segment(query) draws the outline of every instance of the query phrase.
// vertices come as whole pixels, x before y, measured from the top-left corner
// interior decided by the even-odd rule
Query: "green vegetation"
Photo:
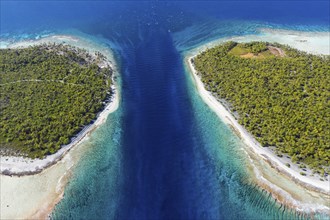
[[[302,52],[283,45],[255,42],[246,44],[233,42],[229,42],[203,52],[193,60],[196,69],[199,73],[206,88],[221,101],[225,101],[233,113],[238,116],[238,120],[264,147],[275,146],[278,155],[283,153],[290,155],[293,162],[303,162],[319,173],[329,172],[330,158],[330,87],[330,57],[313,55]],[[253,56],[243,56],[249,53]]]
[[[62,145],[70,143],[70,139],[96,118],[97,113],[103,109],[106,102],[111,97],[111,81],[112,71],[107,63],[106,59],[101,53],[89,54],[87,51],[66,45],[58,44],[47,44],[20,49],[0,49],[0,131],[1,151],[11,154],[42,158],[46,155],[55,153]]]

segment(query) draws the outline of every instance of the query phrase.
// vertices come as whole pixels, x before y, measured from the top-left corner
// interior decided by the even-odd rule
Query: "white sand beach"
[[[252,153],[257,155],[259,157],[249,156],[255,160],[263,159],[264,165],[273,167],[272,169],[272,173],[281,173],[292,181],[294,185],[289,187],[299,187],[303,190],[306,189],[318,192],[325,196],[325,200],[322,198],[316,202],[313,198],[311,201],[304,201],[309,203],[318,202],[315,204],[321,209],[329,212],[330,208],[328,201],[330,194],[330,184],[329,180],[321,181],[318,177],[309,175],[305,176],[301,176],[298,166],[293,164],[288,158],[279,158],[271,149],[262,147],[246,129],[238,123],[231,113],[214,97],[205,89],[191,61],[191,59],[199,53],[206,49],[229,40],[241,42],[258,41],[262,41],[275,42],[289,45],[292,47],[314,54],[330,54],[330,37],[329,33],[319,33],[292,32],[288,31],[263,29],[262,35],[252,35],[240,37],[225,38],[218,40],[197,48],[187,53],[185,57],[185,60],[189,68],[199,94],[205,103],[227,124],[231,125],[236,131],[244,142],[249,148],[250,154]],[[254,170],[260,184],[263,188],[273,192],[282,190],[282,196],[283,198],[284,188],[290,188],[280,183],[278,187],[279,180],[274,179],[271,174]],[[288,162],[292,164],[290,168],[285,165]],[[287,198],[291,196],[286,193],[284,196]],[[307,199],[301,195],[302,200]],[[265,167],[261,169],[265,172]],[[296,184],[300,186],[293,186]],[[317,196],[312,195],[317,198]]]
[[[0,157],[0,171],[9,174],[15,174],[12,176],[0,174],[0,193],[1,206],[0,219],[45,219],[56,204],[61,199],[72,168],[77,162],[86,148],[86,142],[91,132],[105,122],[109,114],[113,112],[118,108],[120,97],[117,89],[113,86],[114,95],[103,111],[99,113],[97,118],[93,124],[85,127],[83,131],[79,133],[72,143],[61,148],[58,152],[43,159],[38,159],[34,160],[17,157]],[[112,52],[105,46],[82,37],[67,35],[55,35],[32,41],[26,41],[5,44],[1,43],[2,47],[13,48],[24,47],[44,43],[63,43],[85,49],[93,55],[97,50],[107,57],[108,63],[114,71],[114,75],[118,75],[117,68]],[[36,172],[38,173],[33,175],[23,175]]]

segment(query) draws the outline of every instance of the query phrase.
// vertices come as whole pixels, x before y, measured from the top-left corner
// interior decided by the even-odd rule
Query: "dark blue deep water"
[[[52,1],[1,1],[1,38],[32,38],[41,34],[60,33],[72,33],[76,30],[89,35],[107,39],[120,65],[120,90],[122,99],[118,110],[110,115],[106,123],[94,132],[89,143],[89,149],[78,164],[65,191],[64,199],[57,205],[52,215],[53,219],[278,219],[298,219],[309,216],[286,209],[274,201],[268,193],[262,191],[250,182],[244,165],[246,160],[239,151],[242,143],[235,135],[203,102],[198,95],[184,65],[183,55],[186,51],[199,45],[220,37],[256,33],[260,27],[316,31],[329,31],[329,1],[243,1],[221,2],[210,1],[176,2],[158,2]]]

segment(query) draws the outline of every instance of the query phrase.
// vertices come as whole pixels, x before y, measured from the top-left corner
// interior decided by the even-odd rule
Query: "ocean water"
[[[35,1],[1,1],[1,38],[22,39],[37,38],[54,33],[73,33],[77,30],[90,35],[107,39],[114,50],[120,67],[121,102],[118,110],[110,115],[106,123],[93,133],[89,142],[89,148],[76,167],[65,191],[64,198],[56,207],[51,216],[52,219],[303,219],[313,217],[306,213],[300,213],[286,208],[275,201],[270,194],[258,188],[251,180],[247,171],[248,160],[242,151],[242,144],[238,137],[212,112],[200,98],[184,65],[184,53],[193,48],[220,37],[258,33],[258,28],[277,28],[314,31],[329,31],[329,1],[236,1],[232,2],[196,1],[160,1],[156,2],[138,1],[123,2],[87,1],[74,1],[70,2],[58,1],[43,2]],[[313,216],[322,219],[326,216]]]

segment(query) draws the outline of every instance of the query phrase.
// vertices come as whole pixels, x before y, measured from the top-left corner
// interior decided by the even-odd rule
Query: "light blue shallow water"
[[[51,6],[38,2],[20,4],[14,3],[2,3],[1,34],[2,38],[10,38],[14,35],[18,38],[32,38],[54,32],[61,32],[65,28],[75,28],[94,36],[101,36],[109,40],[109,46],[114,48],[121,67],[121,91],[122,101],[118,110],[110,115],[106,123],[93,133],[87,151],[75,169],[72,177],[65,191],[64,199],[57,205],[52,215],[52,219],[302,219],[311,217],[285,208],[277,203],[268,193],[261,190],[251,183],[246,170],[246,158],[241,151],[241,142],[229,128],[222,123],[200,98],[184,66],[183,55],[187,50],[220,37],[258,33],[258,28],[263,27],[321,31],[327,31],[329,18],[327,2],[310,3],[306,2],[292,3],[272,2],[268,4],[257,2],[242,3],[216,2],[136,2],[125,3],[115,2],[81,2],[77,3],[51,2]],[[13,9],[22,14],[20,18],[13,17]],[[302,13],[307,8],[310,14]],[[27,17],[30,22],[22,20]],[[33,17],[29,11],[34,11]]]

